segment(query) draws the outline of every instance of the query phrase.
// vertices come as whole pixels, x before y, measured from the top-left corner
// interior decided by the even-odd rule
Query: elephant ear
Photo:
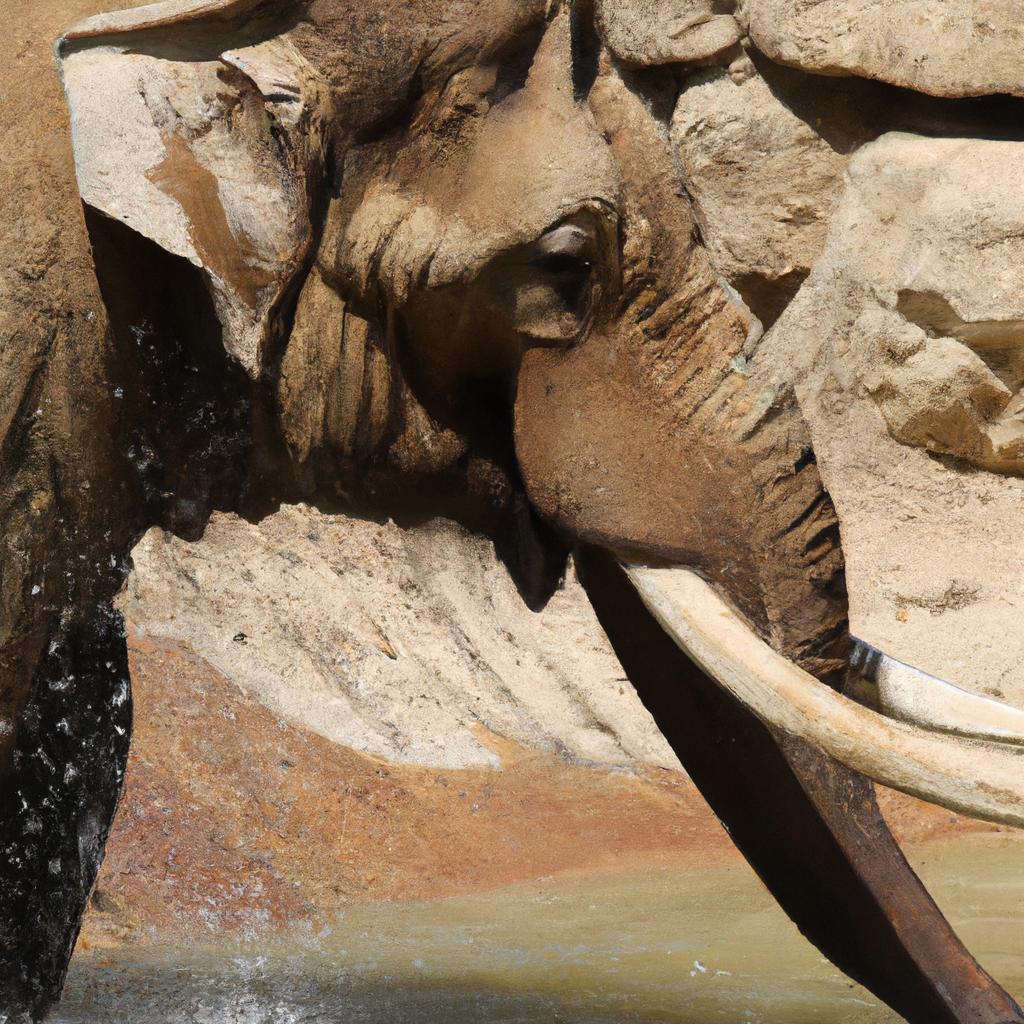
[[[260,375],[279,329],[276,314],[308,258],[313,235],[311,211],[322,175],[325,86],[281,27],[282,3],[266,0],[174,0],[129,11],[97,16],[72,27],[58,43],[57,53],[71,115],[73,150],[82,202],[200,268],[222,328],[223,345],[254,379]]]

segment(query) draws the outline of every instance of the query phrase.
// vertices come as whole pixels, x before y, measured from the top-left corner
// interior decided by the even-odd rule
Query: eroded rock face
[[[1016,623],[1024,594],[1021,584],[1024,556],[1019,525],[1024,486],[1021,480],[1021,368],[1024,281],[1022,144],[978,140],[940,140],[893,133],[866,147],[851,162],[846,193],[834,216],[823,257],[770,336],[769,345],[792,374],[794,365],[818,359],[801,394],[813,423],[817,449],[843,520],[850,573],[853,630],[896,656],[963,685],[1020,705],[1024,700],[1018,665],[1024,653]]]
[[[309,180],[321,172],[323,153],[321,83],[286,35],[256,45],[226,50],[212,61],[175,61],[144,51],[125,52],[115,46],[94,46],[68,52],[61,65],[75,126],[77,178],[83,201],[203,269],[223,325],[225,347],[254,377],[259,374],[271,336],[270,314],[305,257],[312,233]]]
[[[1024,36],[1020,7],[1016,0],[990,0],[980,4],[965,0],[912,0],[892,5],[860,0],[744,0],[742,15],[754,44],[774,60],[822,75],[862,75],[939,96],[976,96],[995,93],[1024,94],[1024,77],[1019,58]]]
[[[850,167],[850,185],[833,223],[830,243],[805,302],[832,268],[841,283],[830,295],[829,315],[833,324],[853,318],[843,351],[897,440],[999,472],[1024,472],[1024,421],[1021,390],[1024,385],[1024,173],[1021,168],[1024,146],[1018,143],[930,139],[892,134],[861,151]]]
[[[598,0],[596,7],[596,22],[603,41],[617,57],[628,64],[640,66],[693,62],[711,57],[738,43],[744,33],[732,13],[733,3],[719,0],[614,0]]]
[[[770,326],[803,281],[823,247],[829,216],[839,197],[847,156],[828,142],[810,121],[795,114],[745,55],[726,68],[718,68],[686,81],[672,120],[672,135],[709,249],[719,271],[737,289],[755,314]]]
[[[120,604],[130,628],[147,639],[168,638],[184,644],[272,711],[338,744],[398,762],[450,768],[498,765],[497,757],[479,738],[480,729],[581,761],[612,765],[647,763],[678,767],[678,762],[637,698],[609,646],[578,583],[571,578],[539,614],[528,610],[489,542],[443,520],[413,529],[318,513],[305,506],[287,506],[255,526],[231,515],[214,515],[201,541],[189,544],[154,529],[133,551],[135,568]]]
[[[445,520],[410,529],[288,506],[255,525],[229,514],[214,515],[203,538],[191,544],[153,529],[132,552],[135,566],[119,602],[128,623],[134,710],[132,749],[124,795],[85,925],[82,949],[157,942],[258,940],[336,927],[345,906],[356,901],[417,899],[471,892],[559,871],[649,865],[671,859],[730,857],[729,843],[636,697],[572,574],[541,614],[527,611],[490,543]]]

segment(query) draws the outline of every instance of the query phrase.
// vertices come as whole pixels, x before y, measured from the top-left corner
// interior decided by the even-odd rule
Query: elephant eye
[[[538,269],[551,278],[551,285],[568,309],[575,309],[585,300],[591,274],[592,262],[582,257],[568,253],[553,253],[543,255],[535,262]]]
[[[539,257],[537,263],[540,268],[553,275],[577,275],[581,273],[588,274],[591,266],[589,261],[573,255],[562,253],[555,253]]]
[[[591,297],[594,273],[599,254],[598,234],[583,220],[562,223],[546,232],[527,248],[516,278],[514,316],[516,329],[527,342],[564,345],[572,342],[579,334],[587,315]]]

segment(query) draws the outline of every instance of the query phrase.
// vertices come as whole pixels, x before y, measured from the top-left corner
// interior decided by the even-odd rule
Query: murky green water
[[[476,896],[414,904],[378,905],[351,909],[333,929],[295,943],[215,950],[164,951],[103,966],[101,954],[76,957],[58,1020],[63,1024],[408,1024],[651,1022],[757,1024],[873,1024],[898,1020],[867,993],[844,978],[798,935],[745,865],[696,871],[671,868],[577,880],[546,880]],[[1024,842],[987,838],[929,847],[914,862],[978,959],[1019,998],[1024,996]]]

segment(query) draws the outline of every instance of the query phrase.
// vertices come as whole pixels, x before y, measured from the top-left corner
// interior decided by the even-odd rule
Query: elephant
[[[642,701],[738,847],[806,938],[910,1022],[1009,1022],[1024,1014],[966,950],[905,859],[876,805],[872,779],[972,814],[1021,825],[1024,797],[1013,750],[982,738],[968,742],[866,709],[844,694],[851,652],[840,528],[790,378],[762,349],[760,321],[715,270],[665,128],[678,90],[677,64],[734,60],[741,35],[723,5],[696,2],[682,29],[667,5],[612,0],[169,0],[84,21],[58,42],[85,216],[114,336],[111,423],[124,444],[110,462],[112,537],[104,556],[122,569],[133,539],[154,523],[194,537],[214,507],[258,518],[288,499],[408,521],[440,513],[490,535],[530,607],[542,606],[571,558],[600,621]],[[57,997],[114,809],[126,751],[127,675],[123,637],[109,603],[120,576],[115,572],[89,607],[68,606],[49,626],[52,638],[32,676],[9,688],[18,731],[3,766],[14,801],[6,805],[8,1003],[41,1014]],[[65,707],[53,682],[71,677],[91,699],[75,747],[60,746],[94,799],[65,801],[46,839],[24,839],[24,823],[54,791],[31,754]],[[75,860],[79,872],[58,891],[34,869],[57,851]]]

